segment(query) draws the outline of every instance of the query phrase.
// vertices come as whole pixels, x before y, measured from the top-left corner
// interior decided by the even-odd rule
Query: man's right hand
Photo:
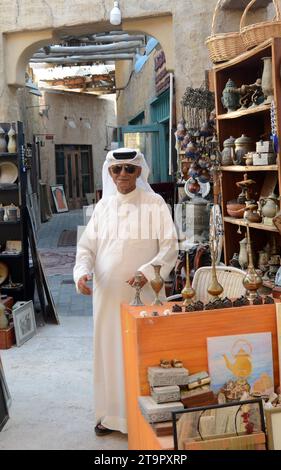
[[[88,275],[83,275],[79,280],[77,286],[78,284],[78,288],[81,294],[86,295],[92,295],[92,289],[87,286],[87,281],[90,281],[92,278],[92,276]]]

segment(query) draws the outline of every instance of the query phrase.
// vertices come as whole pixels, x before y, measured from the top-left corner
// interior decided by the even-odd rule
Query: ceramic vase
[[[5,137],[5,131],[0,125],[0,154],[1,152],[3,153],[7,151],[7,145]]]
[[[247,245],[247,239],[246,237],[239,242],[240,245],[240,249],[238,259],[241,269],[244,270],[247,268],[248,264],[248,260]]]
[[[12,124],[8,133],[9,140],[8,142],[8,146],[7,148],[9,153],[16,153],[17,149],[16,138],[16,133],[12,126]]]
[[[162,288],[164,284],[164,280],[162,278],[160,274],[161,265],[152,265],[154,269],[155,274],[155,278],[151,280],[151,282],[150,283],[152,288],[156,295],[154,302],[153,301],[152,305],[163,305],[163,304],[159,298],[159,293]]]
[[[263,59],[264,65],[262,79],[262,90],[266,98],[263,104],[270,104],[273,100],[273,91],[272,70],[272,58],[270,57],[264,57]]]

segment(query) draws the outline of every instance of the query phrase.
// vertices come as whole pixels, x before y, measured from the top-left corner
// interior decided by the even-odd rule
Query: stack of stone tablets
[[[184,408],[183,404],[180,400],[180,386],[187,385],[189,374],[188,370],[184,368],[175,368],[149,367],[148,370],[148,379],[151,389],[151,396],[145,396],[139,397],[139,403],[141,411],[144,416],[150,423],[154,423],[168,421],[172,419],[172,411],[182,411]]]

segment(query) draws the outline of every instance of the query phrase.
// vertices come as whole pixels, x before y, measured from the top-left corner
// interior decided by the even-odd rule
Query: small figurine
[[[232,306],[232,302],[229,298],[225,297],[226,298],[222,299],[223,308],[231,308]]]
[[[180,305],[176,304],[172,307],[172,312],[182,312],[182,307]]]
[[[155,317],[160,315],[159,314],[157,311],[153,311],[151,315],[151,316]]]
[[[194,303],[195,310],[198,311],[203,311],[204,309],[204,303],[200,301],[198,301]]]
[[[148,315],[149,314],[145,311],[141,311],[139,315],[141,316],[139,317],[147,317]]]
[[[167,316],[171,315],[171,310],[167,309],[166,308],[163,312],[163,316]]]
[[[205,305],[205,310],[213,310],[214,309],[213,302],[209,302],[209,303]]]
[[[262,297],[258,295],[254,298],[253,303],[253,305],[261,305],[263,304]]]
[[[190,304],[185,307],[185,312],[192,312],[196,311],[195,305],[194,304]]]
[[[160,359],[160,367],[165,368],[165,369],[170,368],[172,367],[171,362],[171,361],[163,359]]]
[[[266,296],[264,299],[264,304],[273,304],[275,303],[273,297],[269,296]]]
[[[183,366],[183,365],[182,361],[175,359],[174,359],[171,361],[172,367],[178,368],[182,368]]]
[[[240,297],[233,302],[233,307],[237,307],[250,305],[249,304],[249,300],[244,296],[242,296]]]

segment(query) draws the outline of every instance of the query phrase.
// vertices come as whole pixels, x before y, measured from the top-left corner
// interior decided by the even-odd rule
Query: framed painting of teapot
[[[246,334],[240,335],[215,337],[207,338],[209,373],[211,377],[211,384],[214,392],[223,392],[229,400],[240,399],[244,392],[261,395],[267,395],[274,391],[273,371],[272,342],[271,333],[265,332],[265,333]]]

